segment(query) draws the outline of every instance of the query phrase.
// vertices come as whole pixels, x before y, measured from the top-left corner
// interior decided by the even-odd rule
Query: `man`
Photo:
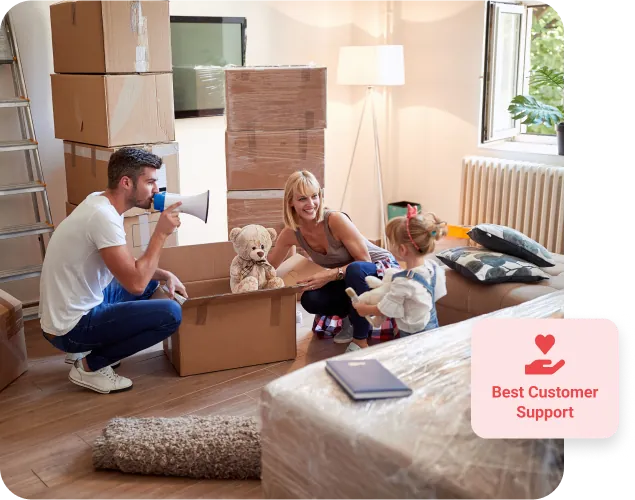
[[[45,338],[58,349],[68,353],[82,353],[89,351],[87,355],[75,361],[69,374],[69,381],[100,393],[108,393],[132,388],[132,381],[115,373],[112,366],[128,356],[161,342],[176,331],[181,321],[181,308],[175,300],[149,300],[161,281],[165,282],[172,298],[175,290],[187,298],[185,287],[174,274],[157,268],[161,250],[167,237],[180,226],[179,213],[174,211],[181,203],[176,203],[162,212],[144,255],[136,261],[127,246],[122,214],[133,207],[149,209],[157,189],[157,175],[162,162],[158,156],[136,148],[122,148],[111,155],[108,167],[108,189],[88,196],[55,230],[47,249],[42,271],[40,287],[40,309],[41,325]]]

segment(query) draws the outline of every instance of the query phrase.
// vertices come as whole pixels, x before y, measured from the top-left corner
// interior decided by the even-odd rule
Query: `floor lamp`
[[[386,245],[385,230],[386,222],[383,189],[382,174],[377,123],[374,99],[374,87],[404,85],[405,81],[404,70],[403,45],[372,45],[370,46],[349,46],[340,48],[337,75],[337,84],[342,85],[363,86],[367,88],[356,136],[340,208],[342,210],[347,190],[366,108],[369,101],[371,106],[374,140],[374,160],[380,200],[381,226],[381,244]]]

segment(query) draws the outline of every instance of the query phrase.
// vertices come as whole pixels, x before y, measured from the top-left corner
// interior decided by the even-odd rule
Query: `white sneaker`
[[[120,376],[115,373],[112,367],[108,366],[94,372],[87,372],[76,362],[71,369],[68,377],[70,381],[78,385],[95,391],[104,394],[125,390],[131,388],[133,384],[131,380],[125,377]]]
[[[66,354],[65,363],[70,364],[74,364],[76,360],[80,360],[86,357],[92,351],[86,351],[88,352],[74,353],[68,353]],[[113,368],[118,368],[122,362],[118,361],[113,363],[110,366]]]
[[[345,353],[352,352],[363,349],[355,343],[353,342],[351,342],[345,351]]]
[[[348,317],[342,319],[342,328],[340,332],[335,335],[333,339],[334,343],[342,344],[349,343],[353,340],[353,327]]]

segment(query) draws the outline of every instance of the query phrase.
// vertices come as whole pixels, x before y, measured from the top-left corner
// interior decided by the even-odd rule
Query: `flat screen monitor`
[[[223,115],[225,107],[223,67],[228,65],[245,66],[246,40],[246,18],[238,17],[206,17],[170,16],[175,118],[185,118]]]

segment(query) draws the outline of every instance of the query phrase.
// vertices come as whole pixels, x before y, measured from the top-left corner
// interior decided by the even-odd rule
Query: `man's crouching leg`
[[[167,299],[143,300],[111,304],[92,319],[90,323],[97,323],[98,332],[94,331],[104,343],[92,349],[89,355],[75,363],[68,377],[74,383],[101,393],[108,393],[130,389],[133,385],[130,379],[117,375],[111,366],[115,362],[160,343],[174,333],[180,325],[182,317],[180,305],[175,301]]]

